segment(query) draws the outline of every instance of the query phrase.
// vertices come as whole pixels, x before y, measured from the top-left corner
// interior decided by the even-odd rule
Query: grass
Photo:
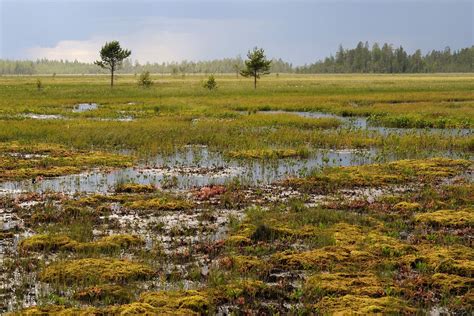
[[[401,127],[473,127],[474,112],[472,76],[467,75],[361,75],[345,76],[333,75],[268,77],[256,91],[249,90],[247,81],[226,76],[216,78],[221,82],[219,91],[210,94],[201,87],[201,78],[194,76],[179,79],[170,77],[160,78],[151,89],[139,89],[134,76],[121,76],[116,87],[112,91],[101,76],[41,78],[45,88],[38,92],[34,86],[35,77],[0,77],[0,141],[6,142],[17,141],[28,144],[42,142],[61,144],[69,148],[114,150],[131,149],[143,155],[171,152],[187,143],[207,145],[218,151],[287,149],[299,150],[306,147],[341,148],[378,147],[403,150],[444,150],[473,151],[473,136],[439,136],[437,142],[432,142],[429,135],[393,135],[387,138],[376,134],[335,129],[341,122],[333,118],[311,119],[289,114],[246,115],[237,111],[272,110],[299,111],[320,111],[349,116],[361,115],[373,117],[376,124]],[[23,113],[55,114],[65,116],[67,120],[36,120],[17,117]],[[97,110],[72,113],[74,103],[93,102],[100,104]],[[121,117],[134,117],[134,122],[109,121]]]

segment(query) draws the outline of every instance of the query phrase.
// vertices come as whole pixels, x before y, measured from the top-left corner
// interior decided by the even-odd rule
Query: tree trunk
[[[254,89],[258,88],[257,87],[257,76],[255,72],[254,74]]]
[[[114,83],[114,69],[112,66],[111,71],[111,87],[113,87]]]

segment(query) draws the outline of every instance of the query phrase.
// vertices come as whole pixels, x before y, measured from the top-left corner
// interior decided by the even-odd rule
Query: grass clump
[[[278,159],[295,157],[304,158],[309,156],[309,151],[306,149],[301,149],[297,150],[291,149],[256,149],[254,150],[246,150],[232,151],[227,154],[229,157],[239,159]]]
[[[51,283],[82,284],[95,284],[105,282],[125,282],[150,278],[154,275],[154,271],[147,265],[126,260],[122,260],[110,258],[86,258],[84,259],[77,259],[54,263],[46,267],[40,274],[40,280],[44,282]]]

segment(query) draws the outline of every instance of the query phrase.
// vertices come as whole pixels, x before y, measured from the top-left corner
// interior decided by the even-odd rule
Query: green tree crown
[[[100,53],[101,60],[95,61],[94,63],[102,68],[110,70],[111,74],[111,86],[113,86],[114,72],[121,67],[123,60],[131,55],[131,50],[122,49],[118,41],[112,41],[110,42],[106,42],[104,46],[101,48]]]
[[[270,69],[272,61],[266,58],[264,50],[261,48],[255,47],[253,50],[248,52],[247,57],[248,58],[245,62],[245,69],[240,72],[241,75],[245,77],[254,77],[254,88],[258,87],[257,86],[257,79],[259,79],[261,75],[265,75],[270,73]]]

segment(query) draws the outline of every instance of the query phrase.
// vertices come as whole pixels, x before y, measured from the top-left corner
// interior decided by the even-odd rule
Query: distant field
[[[206,76],[154,76],[155,84],[149,90],[137,87],[135,75],[119,75],[115,89],[109,89],[107,76],[0,77],[0,140],[5,141],[35,142],[46,139],[52,142],[88,149],[92,146],[108,149],[121,148],[136,150],[148,149],[167,150],[186,144],[206,144],[218,150],[250,149],[273,146],[286,147],[316,146],[329,148],[381,146],[397,146],[401,143],[416,147],[428,147],[472,149],[472,135],[452,140],[442,136],[437,143],[429,144],[424,140],[415,140],[406,136],[388,140],[373,134],[369,136],[354,131],[349,137],[333,130],[312,128],[300,129],[297,124],[304,124],[305,119],[288,114],[275,116],[275,120],[262,121],[242,114],[242,111],[268,111],[272,110],[319,112],[332,113],[344,116],[358,116],[369,117],[372,125],[378,126],[408,128],[472,128],[474,124],[474,75],[436,75],[272,75],[260,81],[258,89],[254,91],[250,80],[238,79],[231,75],[217,76],[218,91],[208,92],[201,86]],[[24,114],[60,115],[69,120],[51,120],[45,121],[25,119]],[[72,111],[76,103],[92,102],[100,105],[97,110],[78,113]],[[134,118],[132,122],[106,121],[120,118]],[[262,131],[255,127],[272,125],[272,130]],[[36,88],[36,80],[41,79],[42,90]],[[221,124],[219,120],[227,120],[227,124]],[[289,119],[296,123],[281,122]]]

